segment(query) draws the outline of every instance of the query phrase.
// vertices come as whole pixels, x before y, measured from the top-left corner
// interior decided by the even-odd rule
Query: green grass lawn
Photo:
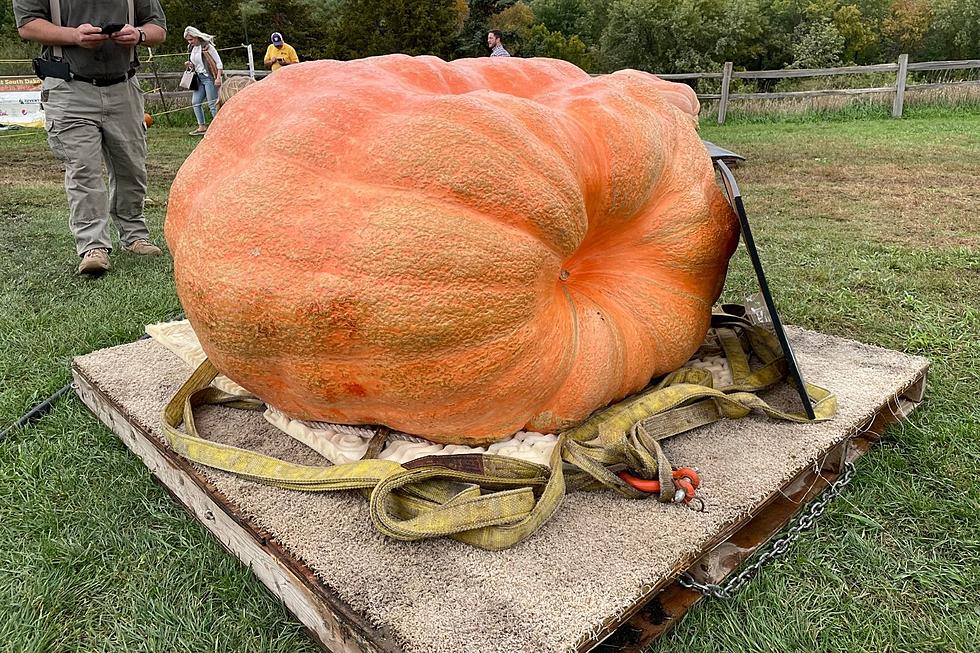
[[[980,114],[932,112],[917,119],[705,125],[702,136],[747,156],[750,162],[736,171],[771,284],[786,322],[926,356],[933,361],[926,404],[858,463],[858,476],[813,530],[731,602],[706,600],[652,649],[656,651],[980,651],[980,411],[978,403],[980,344]],[[70,394],[50,415],[0,446],[0,651],[314,651],[299,623],[152,480],[149,471]],[[71,356],[138,338],[144,325],[180,313],[169,259],[144,260],[114,252],[112,273],[97,281],[77,278],[59,166],[48,151],[42,134],[0,134],[0,402],[0,430],[67,381]],[[158,126],[150,130],[150,225],[160,242],[169,183],[195,142],[184,129]],[[739,301],[755,290],[744,252],[739,252],[725,294]]]

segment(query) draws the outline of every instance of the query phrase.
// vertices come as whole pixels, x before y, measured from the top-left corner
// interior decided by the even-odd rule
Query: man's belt
[[[110,86],[127,81],[135,75],[136,71],[135,69],[130,69],[126,75],[118,77],[99,77],[91,78],[76,74],[72,74],[72,80],[91,84],[97,87],[103,87]]]

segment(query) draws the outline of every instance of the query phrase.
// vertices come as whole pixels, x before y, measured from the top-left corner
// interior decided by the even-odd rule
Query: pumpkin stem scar
[[[559,275],[559,279],[563,281],[567,280],[571,274],[567,271],[569,270],[562,269]]]

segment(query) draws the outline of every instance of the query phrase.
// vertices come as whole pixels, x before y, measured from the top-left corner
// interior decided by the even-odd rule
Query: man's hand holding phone
[[[116,43],[120,45],[129,47],[136,46],[140,41],[140,33],[138,29],[128,24],[124,24],[116,30],[112,32],[111,39]],[[117,25],[107,25],[106,28],[115,28]]]
[[[94,49],[99,47],[109,39],[109,36],[102,33],[102,28],[94,26],[88,23],[84,23],[74,29],[74,43],[81,47],[89,49]]]

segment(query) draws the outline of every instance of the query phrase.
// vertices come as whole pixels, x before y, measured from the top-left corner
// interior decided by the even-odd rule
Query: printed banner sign
[[[40,102],[41,88],[41,80],[33,76],[8,77],[0,77],[0,125],[13,125],[24,127],[44,128],[44,117]]]

